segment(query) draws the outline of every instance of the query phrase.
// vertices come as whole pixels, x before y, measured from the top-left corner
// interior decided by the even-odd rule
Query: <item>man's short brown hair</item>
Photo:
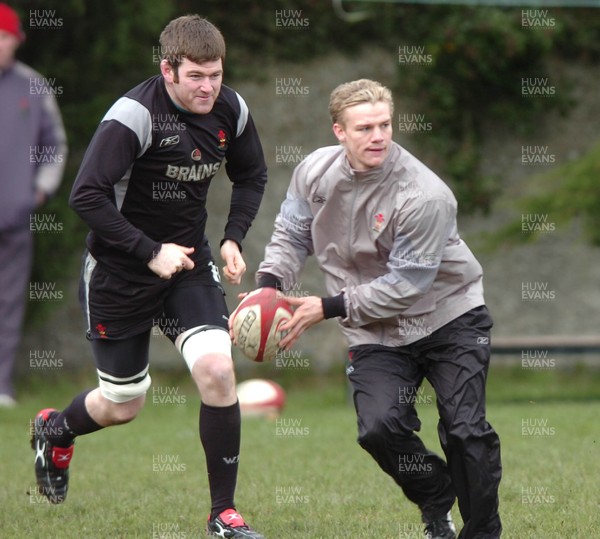
[[[333,90],[330,96],[329,107],[329,113],[333,123],[343,123],[341,119],[343,111],[348,108],[359,104],[368,103],[374,104],[378,102],[382,102],[387,103],[390,107],[390,113],[393,114],[393,101],[391,91],[386,87],[375,81],[367,79],[360,79],[339,85]]]
[[[224,60],[226,52],[225,42],[220,30],[206,19],[196,15],[186,15],[170,21],[162,32],[159,39],[161,50],[162,59],[166,59],[176,72],[184,57],[197,64],[211,61]]]

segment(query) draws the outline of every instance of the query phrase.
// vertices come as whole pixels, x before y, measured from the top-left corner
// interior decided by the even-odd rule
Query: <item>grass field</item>
[[[203,456],[199,449],[197,426],[198,398],[187,379],[156,373],[145,409],[133,423],[77,439],[68,498],[64,505],[52,506],[34,492],[33,453],[28,446],[29,422],[41,406],[63,407],[74,394],[94,380],[88,377],[61,383],[52,378],[28,380],[27,390],[22,389],[19,407],[11,410],[0,409],[2,480],[0,488],[0,537],[8,539],[154,538],[187,539],[201,537],[209,507]],[[422,537],[418,512],[357,444],[355,418],[342,376],[302,377],[290,371],[281,382],[288,391],[288,404],[280,420],[244,419],[237,507],[251,524],[269,539],[304,538],[308,539],[365,538],[408,539]],[[488,417],[501,436],[504,474],[501,486],[501,509],[506,539],[572,539],[600,537],[600,420],[600,373],[592,371],[555,372],[496,369],[490,375]],[[432,449],[438,450],[435,406],[428,388],[420,397],[419,413],[423,423],[422,437]],[[453,513],[458,526],[461,519],[455,506]],[[274,374],[265,365],[264,376]]]

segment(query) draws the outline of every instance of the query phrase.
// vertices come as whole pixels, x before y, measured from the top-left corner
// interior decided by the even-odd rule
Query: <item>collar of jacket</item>
[[[375,167],[364,170],[357,170],[353,169],[348,160],[346,152],[344,151],[341,157],[341,169],[345,178],[349,181],[356,180],[362,182],[378,181],[383,178],[393,165],[393,161],[400,158],[400,146],[392,141],[386,157],[380,166]]]

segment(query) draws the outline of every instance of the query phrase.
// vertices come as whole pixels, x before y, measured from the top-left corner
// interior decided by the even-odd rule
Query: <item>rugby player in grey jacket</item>
[[[460,539],[500,538],[501,524],[498,512],[498,488],[501,477],[500,441],[485,415],[485,386],[490,354],[491,318],[484,303],[481,266],[457,232],[456,200],[446,184],[414,156],[392,140],[393,101],[390,91],[376,82],[364,79],[341,85],[332,92],[329,106],[334,133],[341,145],[318,149],[298,165],[275,223],[275,229],[257,273],[257,285],[292,290],[309,255],[314,254],[323,273],[329,297],[288,297],[296,309],[293,318],[282,329],[290,331],[280,343],[287,350],[305,330],[324,319],[336,317],[349,344],[348,377],[351,383],[358,422],[358,442],[397,483],[409,499],[420,507],[427,537],[444,539],[457,537],[450,510],[457,498],[463,524]],[[435,390],[439,417],[438,432],[446,460],[429,451],[416,434],[421,428],[414,405],[424,377]]]

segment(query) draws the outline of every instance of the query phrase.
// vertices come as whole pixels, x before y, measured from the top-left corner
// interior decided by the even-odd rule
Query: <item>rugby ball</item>
[[[285,390],[278,384],[270,380],[262,379],[251,379],[239,383],[236,388],[237,393],[240,406],[241,414],[246,417],[254,417],[258,416],[271,417],[275,417],[279,415],[285,406],[286,398]]]
[[[257,362],[270,361],[275,358],[279,349],[279,342],[286,334],[280,329],[283,324],[292,318],[293,312],[291,306],[278,293],[274,288],[264,287],[250,292],[240,303],[232,315],[232,327],[234,344],[250,359]]]

